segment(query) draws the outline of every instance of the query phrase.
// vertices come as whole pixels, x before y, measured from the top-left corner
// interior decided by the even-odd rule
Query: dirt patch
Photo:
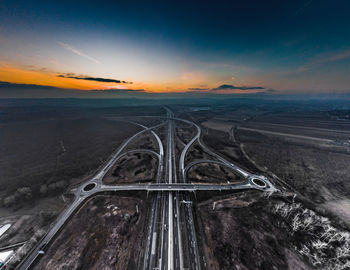
[[[329,201],[323,205],[325,208],[334,213],[347,223],[350,228],[350,199],[343,199],[341,200]]]
[[[313,269],[307,261],[301,255],[296,253],[292,245],[290,245],[290,236],[285,234],[285,229],[276,222],[275,216],[271,208],[276,201],[269,200],[258,197],[254,198],[253,193],[248,192],[246,196],[238,195],[234,195],[230,198],[216,201],[215,207],[213,207],[213,200],[203,203],[198,206],[199,218],[199,225],[202,229],[204,244],[203,246],[207,264],[209,269],[270,269],[296,269],[292,266],[301,266],[297,269]]]
[[[349,196],[350,184],[349,178],[350,172],[350,168],[348,165],[350,162],[350,155],[344,151],[340,151],[336,148],[325,148],[316,144],[302,141],[293,141],[283,138],[272,137],[252,132],[238,130],[238,139],[244,143],[244,149],[249,157],[253,159],[256,163],[272,172],[289,184],[303,195],[317,204],[335,200]]]
[[[0,220],[0,224],[5,224],[10,223],[12,225],[7,232],[0,237],[0,247],[16,244],[21,242],[26,241],[32,237],[37,230],[46,230],[50,223],[54,221],[57,216],[64,208],[65,204],[62,197],[46,198],[42,199],[34,203],[27,204],[26,206],[14,212],[13,209],[6,209],[0,208],[1,217]],[[67,198],[65,198],[67,205],[71,201]]]
[[[282,234],[277,231],[268,217],[262,215],[262,208],[258,205],[240,208],[231,208],[232,204],[226,201],[227,206],[213,210],[212,204],[208,205],[201,205],[199,208],[200,218],[200,223],[203,227],[205,243],[205,254],[209,270],[210,269],[287,269],[288,265],[283,251],[284,247],[280,244],[276,233]]]
[[[217,130],[222,131],[228,133],[230,133],[233,126],[232,123],[221,121],[215,120],[217,121],[209,120],[208,121],[202,122],[201,125],[208,128]]]
[[[104,183],[109,184],[117,184],[139,182],[151,182],[155,180],[156,176],[157,169],[158,163],[158,159],[153,154],[147,153],[131,153],[133,154],[128,154],[120,158],[114,166],[112,167],[103,180]]]
[[[190,142],[192,138],[196,135],[197,129],[193,126],[188,126],[188,124],[185,125],[187,126],[183,126],[182,123],[178,122],[175,122],[176,126],[175,132],[179,139],[181,140],[182,144],[186,144]]]
[[[218,183],[229,183],[233,184],[240,183],[244,182],[244,178],[240,175],[236,173],[232,170],[222,165],[213,163],[202,163],[192,166],[188,171],[187,178],[189,182],[195,182]]]
[[[152,133],[149,131],[147,131],[143,133],[134,138],[127,146],[124,150],[125,151],[133,150],[138,149],[144,149],[151,150],[157,152],[159,152],[159,149],[158,144]]]
[[[89,200],[78,212],[66,226],[62,232],[49,248],[34,269],[135,269],[139,268],[140,252],[141,243],[143,235],[141,229],[144,221],[142,200],[131,198],[101,195]],[[140,212],[136,211],[138,207]]]
[[[185,158],[185,166],[189,164],[191,162],[198,160],[208,159],[212,161],[213,157],[204,152],[202,148],[198,143],[194,143],[189,149]],[[215,161],[215,158],[214,159]]]
[[[207,132],[204,133],[202,137],[203,143],[210,149],[214,152],[219,154],[227,160],[232,162],[236,164],[243,169],[255,173],[260,174],[261,172],[251,161],[247,159],[242,151],[241,152],[240,144],[234,140],[234,137],[230,134],[220,131],[211,129],[207,129]]]

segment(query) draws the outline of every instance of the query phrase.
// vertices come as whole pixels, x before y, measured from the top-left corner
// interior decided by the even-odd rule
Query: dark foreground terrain
[[[143,203],[140,199],[104,195],[99,195],[87,201],[74,217],[65,227],[62,233],[57,237],[44,255],[34,269],[138,269],[140,254],[143,251],[140,249],[143,237],[142,228],[145,217]]]
[[[276,196],[265,198],[255,194],[247,193],[203,202],[198,205],[199,223],[202,229],[205,255],[207,259],[208,269],[344,269],[348,269],[350,256],[349,252],[350,244],[350,235],[346,230],[334,226],[330,220],[303,206],[302,202],[293,201],[293,198],[283,198]]]
[[[199,225],[201,229],[204,251],[209,269],[349,269],[350,253],[350,218],[349,205],[350,162],[349,133],[350,123],[339,119],[328,113],[286,113],[262,111],[251,112],[237,110],[234,118],[234,111],[227,111],[214,117],[197,117],[208,131],[202,136],[204,142],[223,156],[242,167],[256,173],[265,175],[271,179],[283,193],[277,193],[271,196],[266,196],[247,192],[233,195],[216,197],[199,203],[197,208]]]
[[[71,105],[69,101],[56,101],[49,106],[50,101],[26,101],[20,106],[20,101],[13,102],[2,100],[0,106],[0,225],[11,224],[10,228],[0,238],[0,248],[15,246],[16,255],[11,262],[11,267],[17,265],[45,234],[61,212],[70,205],[73,197],[69,192],[76,185],[89,179],[110,156],[124,141],[142,128],[128,121],[128,118],[143,113],[161,115],[165,111],[160,107],[105,107],[104,105],[95,107],[91,104],[84,106],[83,102],[75,101]],[[144,167],[140,167],[135,174],[149,176],[144,173]]]
[[[217,160],[210,150],[248,172],[266,176],[280,190],[272,195],[256,191],[234,192],[198,192],[192,195],[196,232],[204,265],[209,269],[315,269],[350,270],[350,140],[350,123],[345,110],[335,110],[325,105],[310,106],[307,111],[303,106],[262,103],[240,105],[207,106],[202,108],[177,105],[172,106],[175,116],[191,120],[201,127],[202,131],[200,139],[208,149],[204,149],[198,141],[193,144],[185,158],[185,164],[201,161],[190,168],[186,175],[188,182],[205,183],[240,183],[243,178],[227,167],[204,160]],[[0,225],[11,224],[10,229],[0,237],[0,248],[15,244],[16,255],[11,262],[11,267],[15,266],[45,234],[61,211],[71,203],[73,196],[68,191],[88,179],[126,139],[142,129],[138,126],[127,121],[133,120],[148,126],[158,125],[162,119],[135,117],[143,114],[164,116],[165,111],[163,107],[117,108],[39,108],[16,109],[2,108],[0,116],[0,126],[4,132],[0,133],[0,204]],[[147,223],[150,208],[143,198],[118,195],[99,195],[88,200],[64,227],[51,244],[43,248],[46,252],[37,263],[34,269],[141,269],[142,265]],[[146,132],[125,149],[122,156],[108,172],[103,180],[105,184],[146,183],[155,181],[158,164],[157,157],[152,152],[158,152],[157,144],[150,132]],[[195,127],[176,121],[175,150],[177,161],[184,146],[196,133]],[[166,146],[167,131],[163,125],[155,129]],[[132,152],[136,149],[144,149],[140,153]]]

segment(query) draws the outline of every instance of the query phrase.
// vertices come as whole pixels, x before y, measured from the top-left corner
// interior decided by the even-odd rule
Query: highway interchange
[[[254,175],[231,163],[209,149],[201,142],[201,128],[196,124],[185,119],[175,118],[171,110],[167,108],[167,117],[159,117],[163,122],[151,127],[147,127],[139,123],[129,122],[143,128],[138,132],[125,141],[95,176],[80,186],[72,190],[75,198],[69,207],[59,215],[56,221],[44,237],[21,263],[18,269],[23,270],[30,269],[59,232],[63,229],[65,225],[85,200],[103,192],[122,191],[144,191],[151,192],[152,197],[151,208],[148,215],[148,230],[145,236],[145,246],[143,262],[143,269],[165,269],[169,270],[178,269],[193,269],[197,270],[205,268],[204,258],[201,257],[198,244],[193,209],[190,192],[201,191],[238,190],[255,189],[264,192],[273,192],[278,191],[268,179],[263,176]],[[147,152],[157,157],[158,161],[157,175],[154,183],[144,184],[107,185],[103,183],[103,178],[119,159],[125,155],[133,152]],[[186,175],[189,168],[200,163],[218,163],[233,170],[244,178],[244,182],[237,184],[195,184],[187,183]],[[177,162],[175,148],[175,125],[177,121],[196,127],[196,134],[184,147]],[[130,142],[145,132],[150,132],[157,142],[158,146],[158,152],[146,149],[139,149],[124,151]],[[205,152],[213,158],[194,161],[185,166],[185,158],[190,148],[196,141]],[[167,132],[165,149],[159,135],[154,131],[165,124]]]

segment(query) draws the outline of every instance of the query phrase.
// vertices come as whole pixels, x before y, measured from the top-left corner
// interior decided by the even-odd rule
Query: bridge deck
[[[114,186],[102,185],[99,190],[110,191],[126,190],[155,191],[202,191],[225,190],[229,190],[252,189],[256,189],[254,188],[261,189],[257,187],[248,183],[241,184],[218,184],[214,185],[204,184],[153,184],[141,185],[143,184],[137,185],[122,185]]]

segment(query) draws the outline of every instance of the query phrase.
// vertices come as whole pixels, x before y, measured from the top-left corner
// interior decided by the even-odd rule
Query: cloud
[[[120,98],[137,97],[150,95],[142,89],[131,90],[133,89],[119,89],[97,90],[82,90],[62,88],[42,85],[34,84],[20,84],[8,82],[0,81],[0,98]]]
[[[132,84],[132,82],[128,82],[126,81],[113,79],[96,77],[92,77],[81,75],[77,75],[73,73],[68,73],[64,74],[60,74],[56,76],[62,78],[67,78],[81,80],[95,81],[99,82],[110,83],[130,84]]]
[[[311,0],[307,1],[301,5],[297,11],[293,14],[294,16],[298,15],[304,11],[312,2],[314,0]]]
[[[193,91],[205,91],[210,89],[207,88],[189,88],[186,90]]]
[[[254,90],[265,90],[265,88],[260,86],[236,86],[228,84],[223,84],[218,87],[214,88],[204,88],[200,87],[190,88],[186,89],[189,91],[206,91],[208,90],[213,91],[217,91],[236,90],[241,90],[245,91]],[[271,92],[275,90],[269,89],[265,91]]]
[[[262,90],[266,89],[264,87],[256,86],[237,86],[225,84],[223,84],[219,86],[219,87],[211,89],[211,91],[229,90]]]
[[[62,42],[58,42],[60,46],[61,46],[65,49],[72,52],[73,53],[77,55],[85,58],[95,63],[100,64],[102,64],[99,61],[92,57],[87,55],[87,54],[84,53],[70,45]]]
[[[343,60],[350,58],[350,49],[349,49],[337,52],[319,54],[319,55],[311,59],[299,68],[298,71],[301,72],[309,70],[323,65],[326,64]]]
[[[268,89],[264,92],[270,94],[278,92],[277,90],[273,89]]]

